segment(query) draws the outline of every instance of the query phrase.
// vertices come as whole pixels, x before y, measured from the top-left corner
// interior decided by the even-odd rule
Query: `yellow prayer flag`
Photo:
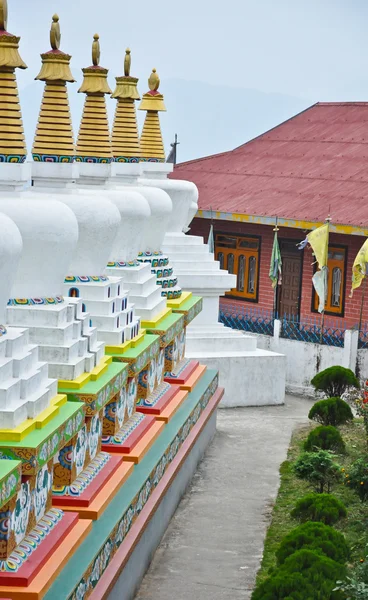
[[[351,296],[354,289],[358,288],[361,284],[367,272],[368,256],[368,238],[359,251],[357,255],[353,264],[352,281],[352,287]]]
[[[307,237],[308,241],[311,246],[318,263],[318,267],[321,268],[327,266],[328,256],[329,223],[327,223],[308,234]]]

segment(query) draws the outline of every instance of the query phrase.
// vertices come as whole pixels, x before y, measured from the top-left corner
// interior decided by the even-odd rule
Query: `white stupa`
[[[162,189],[170,196],[173,208],[165,234],[162,250],[169,257],[177,275],[180,284],[183,288],[203,298],[203,310],[187,328],[186,339],[186,356],[219,370],[221,383],[225,388],[225,395],[221,406],[235,406],[283,404],[285,395],[285,356],[258,349],[256,337],[226,327],[218,321],[219,315],[219,297],[235,285],[235,276],[221,269],[201,237],[185,235],[197,210],[198,191],[195,185],[191,182],[166,178],[173,170],[172,164],[162,162],[162,152],[158,143],[156,149],[156,162],[152,159],[141,163],[141,184]],[[160,136],[156,131],[156,139]]]

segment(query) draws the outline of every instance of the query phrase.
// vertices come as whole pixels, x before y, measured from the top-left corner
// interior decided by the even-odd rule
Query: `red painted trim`
[[[108,482],[122,463],[124,459],[120,456],[111,456],[107,464],[106,464],[92,481],[83,493],[79,496],[72,496],[64,495],[66,496],[53,495],[53,506],[62,508],[63,506],[84,507],[88,507],[107,482]]]
[[[0,573],[0,585],[4,586],[25,587],[29,586],[46,562],[78,522],[78,514],[73,512],[65,513],[61,520],[47,537],[42,542],[26,561],[22,567],[15,573]]]
[[[184,384],[191,375],[196,369],[199,365],[199,361],[194,360],[190,362],[186,368],[178,378],[172,377],[165,377],[164,380],[165,382],[175,384]]]
[[[121,445],[107,444],[102,444],[102,450],[106,451],[110,453],[124,453],[129,454],[152,426],[156,422],[154,416],[147,415],[143,420],[134,430],[126,440]]]
[[[168,405],[175,397],[180,390],[179,385],[171,385],[171,386],[158,402],[154,406],[148,407],[150,406],[141,406],[137,407],[136,411],[144,414],[155,415],[160,415]]]
[[[178,453],[167,469],[166,472],[158,485],[153,492],[139,516],[134,523],[127,536],[102,576],[98,584],[89,597],[89,600],[105,600],[108,596],[144,531],[148,523],[157,509],[160,503],[162,498],[170,486],[212,414],[216,409],[224,393],[224,388],[218,388],[198,421],[181,447]]]

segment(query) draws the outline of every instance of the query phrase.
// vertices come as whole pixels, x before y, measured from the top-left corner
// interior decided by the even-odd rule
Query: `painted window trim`
[[[234,273],[237,277],[237,282],[235,287],[231,291],[225,292],[225,297],[247,302],[258,303],[259,297],[261,248],[262,236],[244,233],[234,233],[226,231],[215,231],[214,235],[215,241],[215,256],[217,261],[220,253],[224,255],[223,264],[223,268],[227,270],[227,258],[229,254],[234,254]],[[249,257],[254,256],[256,260],[255,287],[255,291],[252,295],[247,292],[249,276]],[[237,291],[238,281],[238,271],[239,259],[242,254],[245,258],[244,283],[244,292]],[[236,238],[236,247],[232,248],[220,245],[217,243],[218,236],[224,236]],[[239,239],[245,239],[257,241],[259,248],[244,248],[238,247],[238,243]]]

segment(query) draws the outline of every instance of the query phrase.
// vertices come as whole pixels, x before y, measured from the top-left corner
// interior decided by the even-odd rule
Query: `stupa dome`
[[[0,276],[1,280],[0,293],[0,324],[4,325],[6,320],[5,313],[6,308],[11,292],[11,288],[16,272],[22,249],[22,239],[19,230],[13,221],[6,215],[0,213],[0,228],[1,232],[0,241]]]

